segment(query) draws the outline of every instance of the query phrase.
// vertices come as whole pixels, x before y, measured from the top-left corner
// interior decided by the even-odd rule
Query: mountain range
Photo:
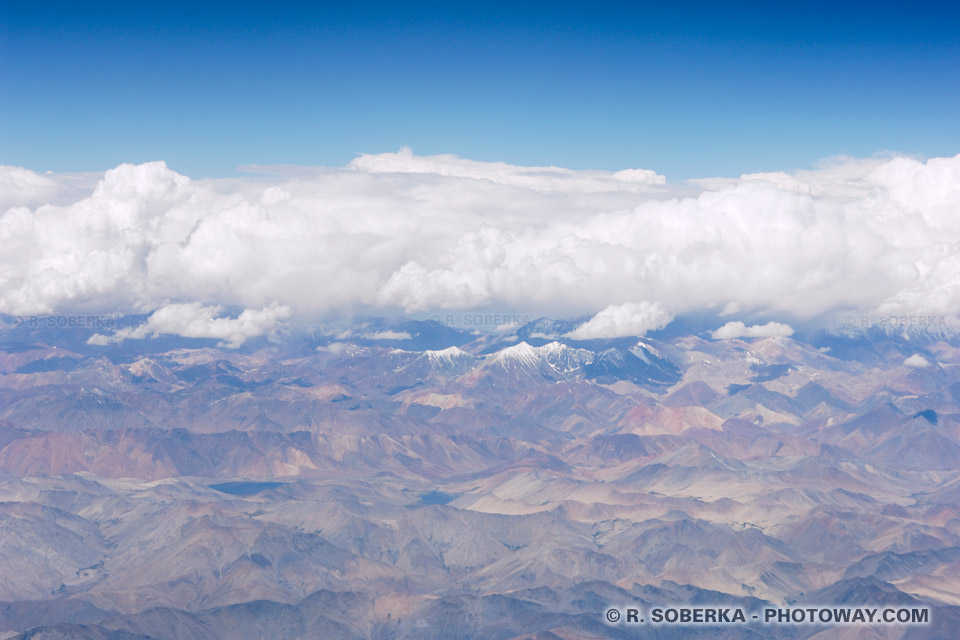
[[[707,333],[582,341],[567,337],[575,323],[541,319],[500,332],[471,331],[428,321],[374,318],[335,327],[312,327],[230,349],[207,340],[166,337],[104,345],[86,344],[92,329],[58,330],[55,323],[8,324],[0,339],[0,638],[414,638],[579,639],[640,637],[640,629],[605,622],[604,611],[629,602],[644,606],[923,606],[932,612],[927,625],[695,627],[696,634],[718,638],[953,638],[960,621],[960,343],[950,335],[863,334],[716,340]],[[689,638],[692,627],[646,625],[642,637]]]

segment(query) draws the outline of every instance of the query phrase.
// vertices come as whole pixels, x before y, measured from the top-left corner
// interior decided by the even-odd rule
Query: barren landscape
[[[708,334],[582,341],[566,338],[573,324],[543,319],[504,333],[471,332],[424,321],[372,320],[346,332],[313,330],[229,350],[210,340],[142,340],[107,346],[86,345],[86,334],[7,324],[0,356],[0,630],[6,638],[437,638],[637,638],[641,630],[603,621],[610,605],[845,606],[927,606],[932,622],[916,626],[697,626],[702,638],[948,638],[960,622],[960,351],[951,335],[879,333],[716,340]],[[644,626],[644,637],[689,637],[689,626]]]

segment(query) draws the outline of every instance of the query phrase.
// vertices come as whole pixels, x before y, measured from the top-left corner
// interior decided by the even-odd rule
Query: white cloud
[[[385,330],[362,336],[363,338],[373,340],[408,340],[412,339],[411,333],[405,332],[400,332],[392,330]]]
[[[746,326],[743,322],[737,321],[733,321],[727,323],[712,333],[712,338],[723,340],[746,337],[753,338],[786,337],[793,335],[794,331],[789,325],[771,321],[764,325],[758,325]]]
[[[350,163],[350,168],[372,174],[394,173],[401,174],[418,174],[488,181],[496,184],[529,189],[542,192],[584,193],[625,190],[634,191],[645,186],[666,184],[666,178],[653,171],[644,169],[628,169],[613,173],[598,171],[575,171],[558,167],[524,167],[501,162],[478,162],[451,155],[417,156],[407,147],[396,153],[362,154]]]
[[[666,183],[666,177],[651,170],[643,169],[627,169],[616,172],[612,175],[613,179],[623,182],[631,183],[657,185],[662,185]]]
[[[15,166],[0,165],[0,212],[16,206],[30,205],[34,206],[51,201],[62,189],[56,179]]]
[[[133,328],[123,328],[108,336],[96,334],[87,341],[91,344],[102,345],[121,342],[125,339],[139,339],[167,334],[196,338],[209,338],[221,340],[225,346],[236,348],[248,339],[270,333],[276,328],[279,321],[289,317],[292,313],[287,306],[275,305],[260,310],[246,309],[235,318],[219,317],[224,308],[217,306],[204,306],[199,302],[166,305],[151,314],[145,323]]]
[[[555,340],[558,336],[556,335],[548,334],[541,332],[533,332],[528,335],[529,338],[551,340]],[[518,322],[516,326],[520,326]]]
[[[638,303],[628,303],[609,305],[588,321],[579,325],[565,336],[574,339],[583,340],[607,338],[615,338],[631,336],[643,336],[646,332],[664,327],[672,320],[673,316],[666,312],[659,303],[643,301]]]
[[[87,177],[34,173],[6,166],[0,173],[0,313],[24,315],[60,312],[153,312],[173,299],[205,307],[288,308],[296,317],[314,320],[332,312],[494,308],[565,318],[597,313],[625,300],[646,300],[678,314],[714,308],[732,314],[761,312],[829,325],[838,308],[866,315],[938,315],[955,327],[960,323],[960,156],[919,161],[911,158],[834,159],[813,170],[789,174],[777,172],[675,184],[641,168],[610,172],[478,162],[447,155],[422,157],[406,151],[363,156],[341,169],[280,167],[269,177],[190,181],[159,162],[116,167],[91,186]],[[629,324],[611,318],[607,332]]]
[[[723,317],[736,314],[742,312],[742,307],[740,303],[736,301],[728,302],[721,311],[719,315]]]
[[[932,366],[928,359],[923,356],[919,354],[913,354],[904,360],[903,364],[909,367],[918,368],[926,368]]]
[[[348,353],[355,349],[355,345],[341,342],[334,342],[327,345],[318,346],[315,350],[322,353],[329,353],[335,355],[341,355],[344,353]]]

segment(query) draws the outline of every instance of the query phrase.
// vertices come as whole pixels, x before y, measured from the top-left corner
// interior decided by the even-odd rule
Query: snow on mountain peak
[[[491,356],[489,362],[503,365],[516,364],[527,367],[537,367],[543,365],[553,369],[559,373],[570,373],[578,369],[582,365],[588,363],[594,359],[593,354],[589,351],[573,348],[559,342],[554,341],[538,347],[532,346],[526,342],[521,342],[515,345],[505,348]]]
[[[527,365],[536,365],[540,358],[540,354],[537,348],[533,347],[525,341],[522,341],[517,344],[503,349],[492,356],[491,361],[500,362],[512,361]]]
[[[455,346],[451,346],[441,350],[428,350],[424,351],[431,362],[447,363],[456,361],[465,358],[471,357],[470,354]]]
[[[648,364],[652,364],[650,357],[646,354],[650,354],[657,359],[665,359],[658,350],[651,345],[642,340],[641,340],[629,351],[638,357]]]

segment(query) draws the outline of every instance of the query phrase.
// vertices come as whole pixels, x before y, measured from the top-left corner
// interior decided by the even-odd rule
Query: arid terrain
[[[210,340],[146,339],[105,346],[85,344],[89,333],[7,323],[0,342],[0,638],[236,638],[584,640],[594,638],[955,638],[960,631],[960,341],[948,335],[882,333],[717,340],[708,333],[580,342],[564,337],[574,325],[544,319],[501,333],[470,332],[423,321],[374,321],[348,329],[300,332],[230,350]],[[928,625],[636,627],[606,624],[604,611],[628,602],[643,606],[704,604],[748,607],[819,605],[930,607]]]

